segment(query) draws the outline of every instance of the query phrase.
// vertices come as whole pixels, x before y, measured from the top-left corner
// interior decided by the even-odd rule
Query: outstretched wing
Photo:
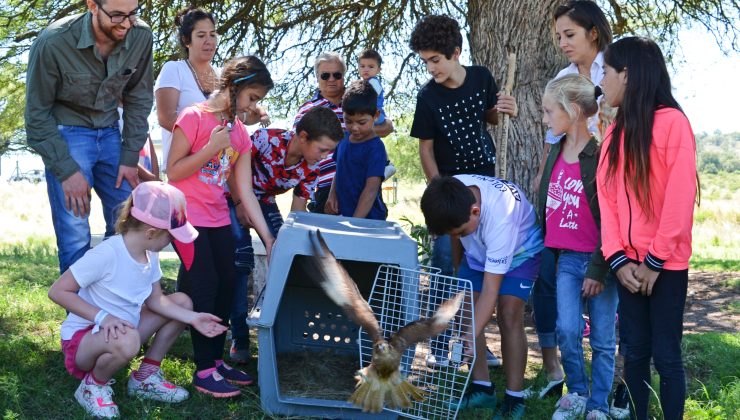
[[[436,313],[430,318],[422,319],[409,323],[394,333],[390,340],[390,345],[399,352],[416,343],[425,339],[438,335],[448,328],[448,325],[460,308],[463,299],[464,293],[460,292],[454,297],[446,301],[440,305]]]
[[[338,305],[351,320],[362,327],[373,342],[382,337],[382,332],[378,322],[368,303],[361,295],[356,284],[335,257],[321,235],[319,230],[309,231],[313,252],[312,260],[319,274],[316,280],[332,301]]]

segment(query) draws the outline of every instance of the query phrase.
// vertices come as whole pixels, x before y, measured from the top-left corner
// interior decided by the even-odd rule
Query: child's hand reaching
[[[475,350],[473,346],[474,344],[473,334],[469,331],[461,335],[460,339],[463,346],[463,363],[469,363],[473,359]]]
[[[99,325],[99,331],[103,333],[105,338],[106,343],[110,342],[111,334],[113,339],[118,339],[118,333],[126,334],[126,328],[132,329],[136,328],[133,325],[126,321],[116,317],[108,313],[104,318]]]
[[[221,319],[213,314],[207,313],[195,313],[194,317],[190,324],[193,327],[202,334],[207,337],[214,337],[224,333],[228,328],[220,323]]]

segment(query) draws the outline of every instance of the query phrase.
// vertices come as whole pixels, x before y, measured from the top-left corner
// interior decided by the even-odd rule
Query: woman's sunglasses
[[[325,81],[329,80],[332,75],[335,80],[340,80],[344,77],[342,72],[335,72],[331,73],[329,72],[324,72],[320,74],[320,78]]]

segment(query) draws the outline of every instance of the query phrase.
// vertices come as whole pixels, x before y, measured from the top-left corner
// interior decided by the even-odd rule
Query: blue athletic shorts
[[[535,280],[538,274],[541,261],[541,256],[538,254],[525,261],[519,266],[506,273],[504,277],[499,291],[499,295],[509,295],[517,297],[527,303]],[[471,281],[472,285],[473,291],[478,292],[482,291],[484,272],[473,269],[469,267],[465,257],[463,257],[457,272],[457,277],[463,279]]]

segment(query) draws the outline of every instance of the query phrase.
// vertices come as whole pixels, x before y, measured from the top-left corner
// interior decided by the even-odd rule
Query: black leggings
[[[656,280],[650,296],[644,296],[639,292],[631,293],[622,285],[618,283],[620,330],[624,329],[620,335],[625,356],[625,380],[633,402],[632,418],[647,419],[648,403],[651,392],[647,385],[651,383],[650,364],[651,358],[660,377],[660,402],[666,420],[682,419],[686,394],[685,376],[681,351],[684,307],[686,299],[688,278],[688,270],[673,271],[664,269]]]
[[[234,263],[234,242],[230,226],[213,228],[205,227],[196,227],[199,234],[193,245],[194,249],[193,262],[188,271],[182,265],[178,277],[178,291],[184,292],[192,299],[194,311],[214,314],[223,320],[222,324],[227,325],[233,297],[233,290],[236,273]],[[191,327],[191,333],[196,369],[201,370],[215,367],[215,361],[222,359],[226,333],[210,338],[203,335]],[[182,261],[185,248],[180,243],[175,248]]]

